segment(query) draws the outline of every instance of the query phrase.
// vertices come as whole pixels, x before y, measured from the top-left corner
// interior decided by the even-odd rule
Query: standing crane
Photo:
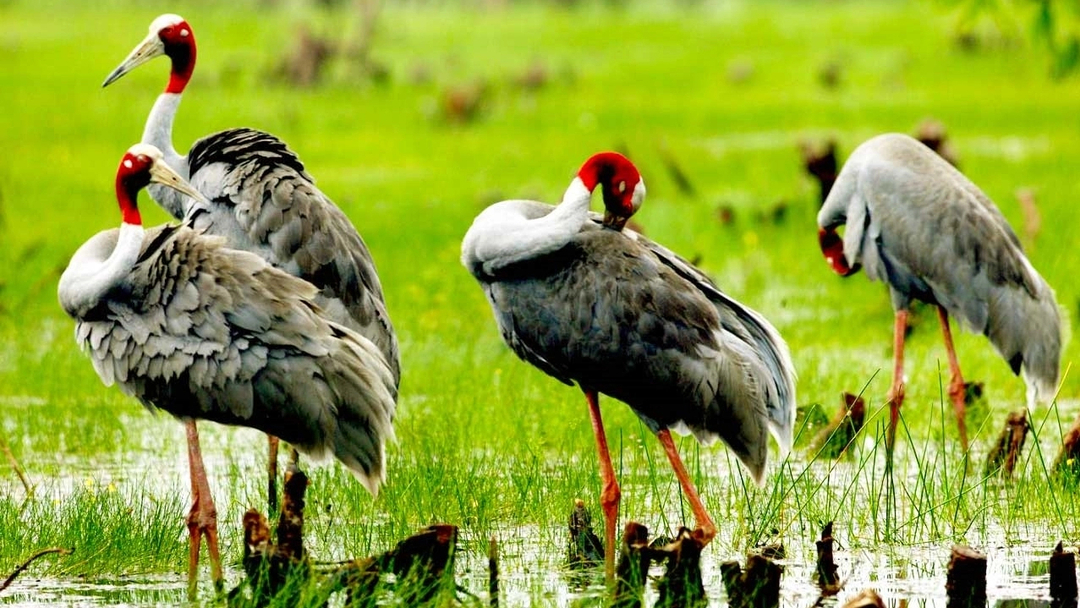
[[[965,389],[949,326],[950,314],[973,331],[985,334],[1015,374],[1022,374],[1027,386],[1027,406],[1033,408],[1038,398],[1052,398],[1059,376],[1061,349],[1061,320],[1052,289],[1027,260],[1017,237],[997,207],[975,184],[929,148],[904,134],[883,134],[860,145],[849,158],[817,217],[821,250],[834,272],[847,277],[863,266],[871,280],[887,282],[895,312],[893,378],[889,394],[890,420],[886,441],[890,462],[903,397],[903,351],[909,308],[914,299],[937,307],[951,374],[948,391],[956,416],[962,447],[966,453],[969,445],[965,422]],[[836,228],[847,224],[842,238]]]
[[[273,266],[256,254],[227,248],[224,238],[202,234],[188,226],[167,225],[144,230],[137,204],[138,191],[150,184],[169,187],[202,203],[202,195],[168,166],[162,153],[152,146],[137,143],[123,156],[116,175],[116,194],[123,220],[120,228],[98,233],[78,249],[60,279],[58,293],[61,306],[76,322],[76,340],[88,351],[97,374],[106,385],[116,384],[151,410],[162,409],[184,421],[199,419],[254,428],[282,438],[312,457],[336,456],[374,496],[385,477],[384,443],[393,437],[396,379],[380,348],[362,335],[332,320],[317,304],[319,291],[313,285]],[[187,520],[191,543],[189,562],[189,593],[194,594],[201,537],[205,533],[215,584],[223,581],[217,539],[216,514],[193,424],[187,427],[193,503]]]
[[[171,73],[165,91],[159,95],[148,117],[141,140],[162,150],[165,162],[206,196],[207,203],[154,183],[149,189],[153,199],[173,216],[201,232],[225,237],[230,247],[256,253],[275,266],[312,283],[319,289],[315,300],[333,320],[362,334],[380,349],[394,375],[395,397],[400,380],[399,345],[386,309],[381,283],[367,246],[345,214],[317,187],[297,155],[274,135],[247,128],[231,129],[209,135],[195,142],[186,156],[181,156],[172,145],[172,128],[181,97],[192,75],[196,58],[195,36],[189,24],[179,15],[163,14],[152,21],[147,36],[103,82],[105,87],[135,68],[163,54],[171,60]],[[271,510],[276,503],[277,438],[270,436],[269,495]]]
[[[669,430],[693,434],[702,444],[724,439],[759,484],[763,479],[767,455],[767,431],[772,430],[784,452],[791,448],[795,413],[795,374],[785,342],[763,317],[721,292],[703,273],[676,254],[623,226],[644,201],[645,187],[636,167],[620,154],[609,152],[594,155],[584,163],[557,206],[524,200],[503,201],[487,208],[475,218],[462,243],[462,263],[482,285],[504,340],[518,356],[569,386],[576,382],[585,393],[599,454],[606,538],[605,571],[610,581],[614,572],[615,535],[620,494],[603,427],[598,398],[600,392],[627,403],[660,441],[695,516],[699,537],[707,544],[717,532],[682,462]],[[599,187],[606,207],[603,218],[589,213],[592,194]]]

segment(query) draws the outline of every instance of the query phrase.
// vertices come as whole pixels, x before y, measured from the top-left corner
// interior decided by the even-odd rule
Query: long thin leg
[[[716,534],[716,526],[706,510],[687,472],[668,429],[662,429],[657,435],[665,451],[683,491],[689,502],[692,510],[704,544],[708,544]]]
[[[585,394],[589,407],[591,420],[597,443],[601,478],[603,487],[601,495],[601,504],[605,519],[605,573],[608,583],[614,582],[614,560],[617,549],[615,543],[618,509],[621,496],[621,492],[616,479],[604,430],[598,400],[598,394],[594,391],[585,390]]]
[[[950,329],[948,314],[944,307],[938,305],[938,314],[942,327],[943,337],[947,352],[951,375],[951,379],[948,392],[953,404],[957,420],[962,449],[966,452],[968,451],[968,442],[965,418],[966,402],[965,404],[966,389],[955,351]]]
[[[193,503],[187,522],[191,544],[189,555],[188,584],[189,599],[194,600],[197,594],[197,567],[202,535],[206,536],[208,553],[211,564],[211,575],[217,592],[222,592],[224,582],[221,564],[217,530],[216,509],[211,494],[201,454],[197,427],[194,420],[189,420],[185,423],[187,432],[189,465],[191,476]]]
[[[903,357],[905,333],[907,325],[908,310],[899,310],[895,313],[894,336],[894,366],[892,384],[889,394],[890,406],[890,422],[887,433],[886,444],[888,462],[891,466],[893,452],[895,445],[896,430],[899,420],[899,410],[904,400],[903,373]]]
[[[278,510],[277,482],[278,472],[278,463],[279,439],[275,436],[271,435],[267,435],[268,439],[268,512],[272,514]]]

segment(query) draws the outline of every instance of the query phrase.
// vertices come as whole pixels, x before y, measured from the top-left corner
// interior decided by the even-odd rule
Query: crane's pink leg
[[[272,435],[267,435],[268,439],[268,511],[271,515],[278,510],[277,489],[278,465],[279,439]]]
[[[959,434],[962,448],[966,453],[968,449],[968,442],[965,417],[966,403],[965,404],[966,389],[955,351],[950,329],[948,314],[944,307],[938,305],[938,315],[942,326],[944,343],[946,347],[951,374],[951,379],[948,392],[953,404],[958,423]]]
[[[899,421],[899,410],[904,400],[903,373],[903,356],[905,335],[909,313],[906,309],[895,312],[894,337],[894,366],[892,384],[889,394],[890,408],[890,422],[887,433],[886,440],[887,457],[890,468],[895,444],[896,429]]]
[[[597,443],[602,484],[601,504],[605,519],[605,573],[607,581],[611,583],[614,579],[614,559],[617,551],[615,543],[618,510],[621,494],[615,475],[602,422],[597,392],[585,390],[585,395],[588,402],[593,429]]]
[[[716,533],[716,526],[706,510],[684,466],[668,429],[662,429],[657,435],[673,468],[684,493],[690,503],[703,544],[708,544],[714,537]]]
[[[189,462],[193,502],[187,521],[191,544],[189,553],[188,588],[189,599],[195,600],[197,588],[197,569],[202,535],[206,536],[208,552],[211,564],[211,573],[216,591],[220,593],[223,588],[223,578],[218,541],[216,510],[209,487],[201,454],[197,427],[195,420],[189,420],[185,423],[187,432]]]

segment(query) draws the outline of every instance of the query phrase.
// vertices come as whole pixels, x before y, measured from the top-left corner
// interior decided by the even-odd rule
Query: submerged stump
[[[652,556],[648,538],[648,530],[644,525],[631,521],[625,526],[620,556],[616,565],[614,596],[612,606],[616,608],[641,608],[644,604],[645,584]]]
[[[984,607],[987,601],[986,586],[987,559],[985,555],[967,546],[961,545],[955,545],[952,549],[951,556],[947,570],[946,592],[948,597],[948,608]]]
[[[881,597],[872,589],[865,589],[857,595],[846,602],[842,608],[885,608],[885,605]]]
[[[384,589],[394,592],[396,601],[410,606],[437,603],[443,592],[454,593],[453,558],[457,537],[457,527],[445,524],[433,525],[399,542],[395,548],[379,555],[356,560],[330,568],[316,568],[304,548],[303,535],[305,495],[309,480],[304,473],[293,468],[286,472],[282,505],[274,543],[267,518],[253,508],[244,514],[244,552],[242,564],[247,578],[229,593],[229,603],[259,606],[272,604],[290,605],[299,601],[302,593],[307,594],[315,587],[323,597],[344,589],[347,607],[374,606],[379,602],[378,591]],[[381,587],[384,573],[396,576],[394,583]],[[242,597],[246,587],[251,597]]]
[[[865,420],[865,402],[861,397],[845,392],[843,396],[844,403],[828,425],[821,429],[812,443],[814,452],[820,453],[822,457],[836,459],[843,457],[851,443],[862,428]]]
[[[1064,552],[1063,543],[1059,542],[1055,548],[1049,560],[1050,594],[1054,601],[1056,606],[1067,606],[1076,607],[1078,595],[1075,554],[1071,552]]]
[[[990,474],[999,471],[1007,478],[1011,478],[1022,451],[1029,428],[1026,410],[1018,410],[1007,415],[1004,427],[988,456],[986,468],[986,473]]]
[[[1072,426],[1063,438],[1063,442],[1061,450],[1055,460],[1053,467],[1053,471],[1057,474],[1071,477],[1074,481],[1080,481],[1080,415],[1079,414]]]
[[[584,502],[580,499],[575,499],[575,504],[569,516],[569,539],[567,549],[567,566],[573,570],[596,567],[604,561],[604,548],[602,542],[593,529],[591,514],[586,508]]]
[[[828,522],[822,529],[820,540],[816,541],[816,548],[818,556],[816,571],[816,581],[821,591],[822,597],[832,596],[839,592],[841,587],[836,565],[834,561],[833,552],[834,540],[832,534],[833,522]]]
[[[666,563],[666,570],[658,585],[659,597],[656,607],[683,607],[687,608],[704,607],[708,605],[700,568],[700,556],[705,543],[699,534],[684,527],[680,529],[675,539],[669,543],[654,550]]]
[[[730,608],[778,608],[780,584],[783,568],[771,560],[757,553],[748,556],[745,570],[735,561],[724,562],[720,567],[721,575],[728,597]]]

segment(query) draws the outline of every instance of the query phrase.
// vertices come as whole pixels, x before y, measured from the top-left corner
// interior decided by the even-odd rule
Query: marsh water
[[[837,525],[835,558],[844,584],[839,600],[872,586],[891,607],[945,607],[946,566],[953,541],[946,538],[912,543],[866,541],[874,536],[872,520],[855,525]],[[599,571],[585,581],[565,568],[567,531],[564,519],[542,525],[494,529],[499,542],[501,606],[598,606],[603,593]],[[176,605],[185,602],[184,564],[176,564],[177,573],[70,577],[50,576],[48,567],[33,567],[0,596],[0,604],[14,606]],[[988,593],[990,606],[1050,606],[1047,560],[1057,541],[1053,522],[1028,521],[1007,531],[991,522],[968,531],[965,540],[988,555]],[[165,455],[125,455],[121,463],[99,464],[80,462],[52,463],[66,472],[38,486],[53,501],[62,501],[73,492],[90,487],[106,493],[134,483],[159,496],[175,496],[178,514],[184,514],[189,495],[185,487],[187,468],[180,443],[173,447],[151,436],[145,441],[155,452],[165,445]],[[781,590],[783,606],[812,606],[820,597],[814,581],[816,525],[792,524],[779,538],[786,550]],[[488,579],[487,538],[463,525],[456,560],[457,581],[486,604]],[[741,533],[737,520],[717,511],[718,541],[706,550],[702,573],[712,605],[725,605],[725,595],[718,568],[722,561],[745,558],[728,540]],[[208,454],[230,453],[226,458],[207,456],[212,480],[216,471],[259,470],[258,448],[243,456],[224,449],[226,441],[262,446],[263,437],[255,432],[231,431],[227,434],[209,433],[203,445]],[[239,497],[219,476],[214,483],[215,495],[222,512],[221,527],[236,527]],[[229,586],[241,580],[237,534],[222,533]],[[313,552],[318,558],[344,559],[343,550],[323,534]],[[829,483],[844,484],[848,465],[839,465],[825,475]],[[375,544],[388,549],[397,539],[380,537]],[[178,539],[187,534],[180,516],[175,523]],[[729,459],[717,456],[714,464],[722,469],[731,465]],[[678,512],[668,512],[660,521],[680,521]],[[662,524],[647,522],[654,533],[663,533]],[[655,566],[652,574],[659,577],[661,570]],[[316,516],[314,526],[325,526]],[[631,491],[650,491],[645,487]]]

